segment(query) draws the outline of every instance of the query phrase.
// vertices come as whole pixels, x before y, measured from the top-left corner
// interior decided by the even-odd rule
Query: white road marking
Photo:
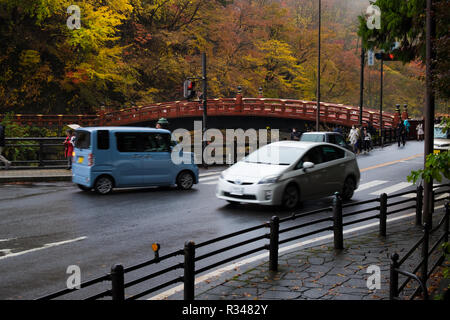
[[[389,181],[374,180],[367,183],[361,184],[355,192],[357,192],[365,190],[388,182]]]
[[[206,185],[214,185],[218,184],[218,180],[214,181],[208,182],[201,183],[203,184]]]
[[[0,239],[0,242],[7,242],[13,240],[17,239],[16,238],[12,238],[10,239]]]
[[[219,174],[223,171],[213,171],[215,172],[210,172],[199,174],[199,177],[203,177],[213,175],[221,175]]]
[[[29,253],[34,252],[45,249],[57,246],[66,244],[83,240],[87,238],[86,236],[82,237],[81,237],[69,240],[58,242],[46,244],[42,247],[35,248],[19,252],[13,253],[10,252],[3,256],[0,256],[0,260],[1,260],[12,257],[18,256]],[[10,249],[5,249],[8,250]]]
[[[234,269],[246,264],[251,263],[269,256],[268,252],[249,258],[238,262],[237,262],[214,271],[202,276],[195,278],[195,284],[198,284],[213,277],[219,276],[223,273]],[[329,235],[322,236],[294,244],[289,246],[283,247],[279,249],[279,253],[302,247],[308,244],[314,243],[320,241],[333,238],[333,234],[327,234]],[[150,300],[162,300],[184,289],[184,285],[182,284],[175,287],[165,291],[159,294],[147,299]],[[346,234],[365,229],[372,227],[378,226],[379,222],[372,223],[350,229],[344,230],[343,233]],[[387,223],[415,216],[415,212],[396,217],[387,219]],[[439,209],[445,207],[442,205],[435,208],[435,209]]]
[[[408,182],[402,182],[400,183],[399,183],[383,189],[375,191],[376,192],[371,193],[371,195],[379,195],[383,193],[390,194],[406,188],[412,186],[413,186],[413,184]]]
[[[219,176],[217,175],[218,176],[213,176],[199,179],[199,181],[200,183],[213,180],[218,180]]]

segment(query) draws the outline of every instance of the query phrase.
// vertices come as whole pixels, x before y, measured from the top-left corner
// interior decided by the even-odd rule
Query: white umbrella
[[[79,129],[77,128],[81,128],[81,126],[76,124],[71,124],[66,126],[68,126],[68,127],[74,130]]]

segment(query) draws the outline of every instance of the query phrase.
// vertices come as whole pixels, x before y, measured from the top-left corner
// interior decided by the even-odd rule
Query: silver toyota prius
[[[309,200],[333,195],[336,192],[340,192],[344,200],[350,200],[359,185],[360,173],[355,154],[337,145],[326,143],[295,141],[281,141],[266,145],[255,151],[226,170],[222,172],[217,187],[216,196],[231,203],[251,203],[265,205],[283,206],[288,209],[294,209],[304,200]]]

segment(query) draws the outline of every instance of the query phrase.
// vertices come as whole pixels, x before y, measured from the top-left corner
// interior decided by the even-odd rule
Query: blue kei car
[[[185,152],[182,156],[183,161],[179,164],[175,164],[171,159],[172,144],[170,131],[160,129],[133,127],[90,127],[77,129],[75,133],[76,137],[73,158],[72,171],[73,175],[72,181],[84,191],[89,191],[93,189],[100,194],[108,194],[115,188],[177,185],[181,189],[186,190],[191,188],[194,184],[198,183],[198,168],[193,160],[193,154]]]

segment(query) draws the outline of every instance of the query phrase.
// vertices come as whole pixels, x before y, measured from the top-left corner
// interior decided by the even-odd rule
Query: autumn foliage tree
[[[245,96],[257,96],[260,86],[265,97],[314,100],[316,96],[317,62],[317,0],[122,0],[100,1],[88,0],[77,3],[81,11],[81,28],[70,30],[65,23],[70,15],[66,10],[73,2],[66,0],[0,0],[0,113],[11,111],[18,113],[69,113],[96,112],[100,107],[119,108],[156,102],[182,99],[182,82],[188,77],[201,75],[201,52],[207,52],[209,97],[233,97],[240,85]],[[358,105],[359,63],[358,17],[368,5],[367,0],[356,0],[351,4],[347,1],[323,0],[321,87],[322,101]],[[422,88],[419,77],[420,69],[410,65],[387,67],[386,106],[393,108],[396,103],[408,103],[412,111],[419,114]],[[372,72],[373,94],[376,89],[376,72]],[[371,95],[367,92],[367,107]]]

